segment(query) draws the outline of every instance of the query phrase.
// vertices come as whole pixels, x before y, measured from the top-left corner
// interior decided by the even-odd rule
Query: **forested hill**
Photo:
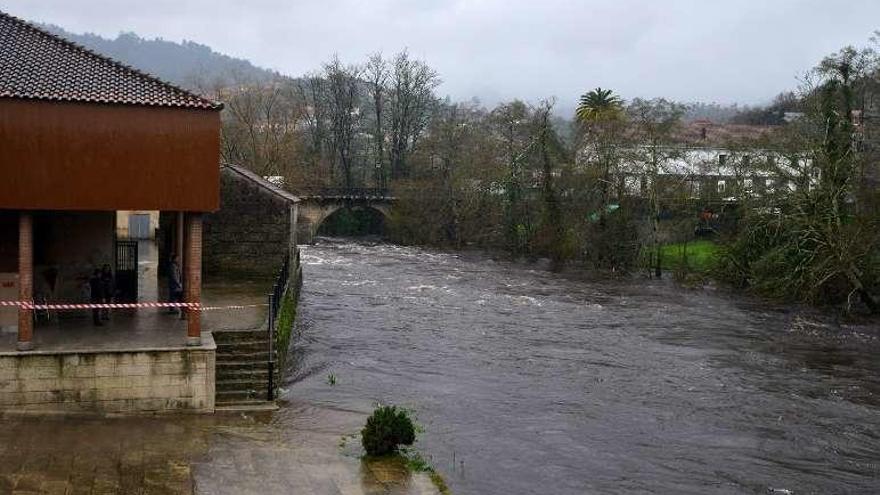
[[[108,39],[91,33],[75,34],[53,25],[41,25],[40,27],[97,52],[113,58],[133,67],[178,85],[189,88],[233,75],[251,80],[264,80],[273,76],[274,72],[263,68],[257,67],[247,60],[231,57],[214,51],[208,46],[189,41],[178,43],[157,38],[153,39],[142,38],[133,32],[121,33],[114,39]]]

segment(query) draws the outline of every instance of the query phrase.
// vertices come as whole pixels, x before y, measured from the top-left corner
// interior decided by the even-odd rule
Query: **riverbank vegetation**
[[[332,187],[367,187],[387,191],[396,198],[391,217],[382,225],[390,238],[399,243],[504,250],[516,259],[549,258],[555,270],[571,264],[608,273],[713,277],[729,285],[773,298],[880,311],[880,251],[878,201],[880,117],[871,97],[878,93],[880,65],[874,50],[847,48],[821,62],[798,91],[783,93],[766,110],[750,109],[728,126],[688,118],[691,108],[662,98],[625,100],[607,87],[585,92],[571,121],[556,114],[554,99],[532,103],[516,100],[487,107],[476,101],[454,102],[435,95],[441,79],[430,66],[405,52],[386,58],[377,53],[359,65],[331,60],[318,72],[299,79],[257,85],[237,84],[218,87],[216,96],[225,102],[223,158],[248,165],[262,175],[278,175],[296,192]],[[352,226],[362,230],[379,224],[361,214],[343,213],[324,231],[337,234]]]
[[[411,410],[394,406],[385,406],[379,405],[368,418],[365,426],[361,432],[361,443],[366,453],[365,462],[390,461],[397,461],[402,463],[408,471],[416,473],[425,473],[440,493],[444,495],[451,493],[444,479],[422,455],[412,446],[415,442],[417,434],[422,432],[422,428],[416,423]],[[347,438],[343,437],[341,446],[345,445]]]
[[[412,445],[415,441],[416,430],[414,424],[407,411],[393,406],[378,406],[368,419],[365,426],[361,432],[361,442],[368,456],[382,456],[397,453],[400,447]]]

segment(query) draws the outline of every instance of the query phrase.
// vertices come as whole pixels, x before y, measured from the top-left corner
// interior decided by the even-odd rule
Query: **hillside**
[[[41,25],[41,27],[92,50],[110,57],[180,86],[193,89],[200,84],[208,83],[234,75],[255,80],[264,80],[274,76],[275,72],[255,66],[247,60],[231,57],[214,51],[209,47],[192,41],[174,42],[158,38],[147,39],[130,32],[121,33],[114,39],[108,39],[91,33],[75,34],[53,25]]]

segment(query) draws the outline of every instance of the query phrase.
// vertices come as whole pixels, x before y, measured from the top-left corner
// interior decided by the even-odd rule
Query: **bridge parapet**
[[[298,196],[303,199],[357,199],[364,200],[368,199],[391,200],[395,199],[390,193],[389,189],[381,188],[317,188],[315,189],[306,189],[298,192]]]

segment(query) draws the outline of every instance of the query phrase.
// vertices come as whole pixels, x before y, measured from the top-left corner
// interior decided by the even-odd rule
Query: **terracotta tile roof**
[[[58,101],[104,103],[220,110],[222,105],[184,90],[31,25],[20,19],[0,11],[0,98],[19,98]]]
[[[677,141],[694,146],[714,146],[723,147],[737,143],[752,143],[771,136],[779,127],[739,124],[716,124],[706,120],[698,120],[685,125],[677,132],[675,137]]]

